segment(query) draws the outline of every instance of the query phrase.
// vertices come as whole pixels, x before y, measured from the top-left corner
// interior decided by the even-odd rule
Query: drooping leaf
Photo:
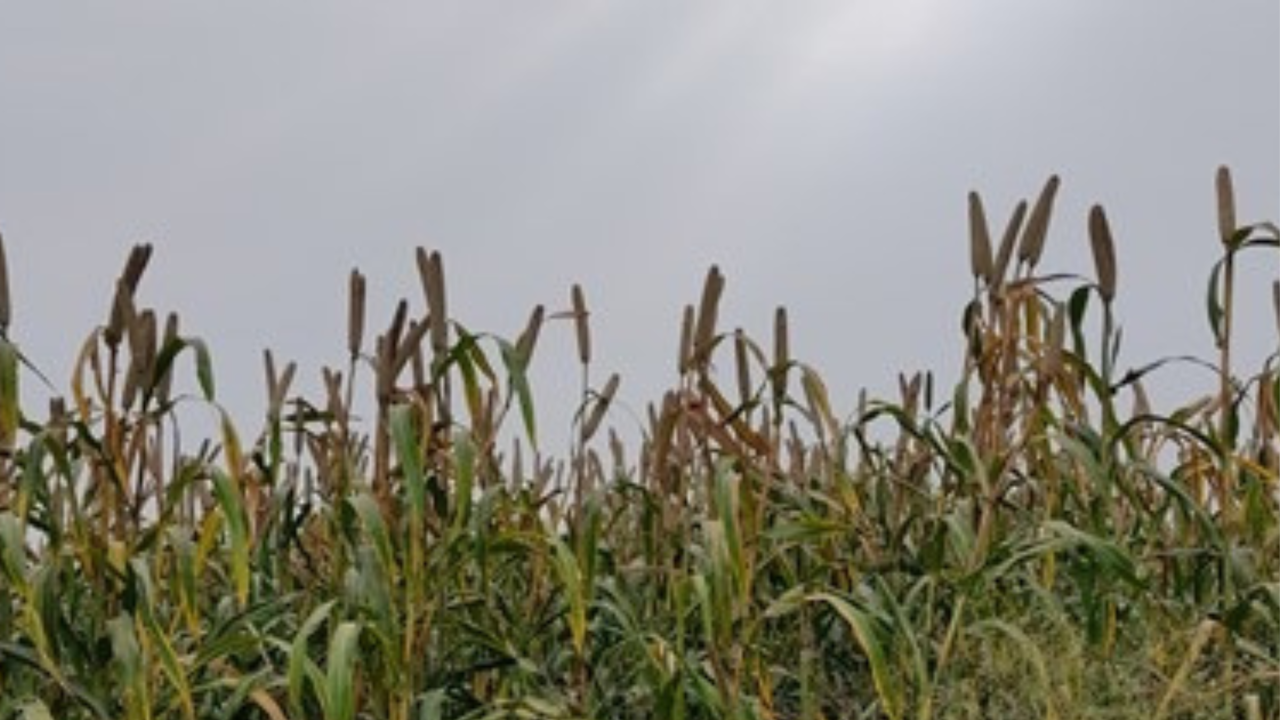
[[[510,386],[518,403],[526,434],[530,443],[535,450],[538,446],[535,407],[528,377],[528,358],[522,356],[515,346],[504,340],[498,339],[501,356],[508,374]]]
[[[328,699],[325,720],[354,720],[356,712],[355,677],[356,662],[359,654],[359,640],[362,628],[358,623],[346,621],[339,624],[331,639],[327,660],[326,683],[326,694]]]

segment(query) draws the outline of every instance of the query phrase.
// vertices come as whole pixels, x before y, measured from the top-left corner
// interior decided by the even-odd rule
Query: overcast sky
[[[16,308],[12,337],[63,388],[84,334],[103,320],[115,277],[131,243],[154,242],[156,253],[140,294],[144,304],[181,311],[186,329],[213,345],[223,399],[253,428],[262,406],[261,348],[300,361],[306,385],[344,354],[346,275],[356,265],[369,276],[375,329],[401,294],[422,305],[412,251],[418,244],[443,251],[454,314],[471,328],[515,336],[534,303],[562,309],[573,281],[584,284],[593,313],[598,378],[621,370],[624,400],[639,409],[672,381],[680,308],[697,297],[707,265],[718,262],[728,278],[721,320],[766,336],[775,304],[791,308],[794,353],[824,371],[839,408],[850,411],[859,388],[887,392],[898,370],[935,368],[950,383],[960,355],[959,312],[968,295],[966,192],[980,189],[996,222],[1054,172],[1064,180],[1044,268],[1091,273],[1084,219],[1089,204],[1105,203],[1118,239],[1125,366],[1176,353],[1212,354],[1203,308],[1206,274],[1217,250],[1212,175],[1220,163],[1234,168],[1242,220],[1280,219],[1280,4],[1273,0],[1044,0],[733,0],[360,2],[156,2],[117,3],[10,2],[0,12],[0,229],[7,243]],[[544,426],[565,426],[574,379],[571,331],[564,325],[545,331],[534,370]],[[1276,346],[1268,295],[1276,262],[1256,259],[1242,286],[1244,361],[1257,363]],[[1209,393],[1213,378],[1190,374]]]

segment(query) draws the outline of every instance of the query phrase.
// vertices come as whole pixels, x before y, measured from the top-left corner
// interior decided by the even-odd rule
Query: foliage
[[[108,321],[84,341],[66,400],[55,400],[43,420],[19,404],[18,383],[30,366],[5,335],[0,346],[0,718],[699,718],[1280,718],[1280,352],[1249,377],[1237,374],[1231,355],[1237,261],[1278,252],[1274,225],[1237,226],[1229,175],[1218,176],[1223,260],[1213,268],[1206,302],[1217,354],[1213,389],[1168,412],[1149,408],[1142,381],[1169,360],[1119,373],[1115,254],[1105,214],[1095,207],[1089,223],[1098,280],[1037,273],[1058,183],[1054,177],[1029,212],[1023,202],[993,248],[981,198],[970,196],[974,296],[962,312],[966,360],[956,387],[939,398],[931,375],[903,376],[897,400],[865,401],[848,419],[835,415],[820,375],[790,355],[785,311],[779,310],[771,349],[716,325],[724,280],[713,267],[698,305],[686,308],[676,386],[653,406],[633,454],[606,423],[620,380],[593,385],[585,293],[575,285],[566,318],[575,324],[583,384],[572,455],[560,464],[537,453],[537,419],[527,372],[546,313],[539,307],[515,341],[472,332],[448,316],[441,257],[418,251],[426,308],[416,316],[405,301],[369,348],[365,343],[364,276],[352,273],[346,369],[324,369],[321,398],[290,394],[296,366],[267,359],[266,426],[248,445],[219,404],[207,346],[134,301],[151,249],[136,247],[119,280]],[[184,447],[178,410],[192,405],[213,408],[221,436]],[[171,386],[189,358],[200,395],[174,396]],[[352,407],[367,392],[377,413],[366,428]],[[0,319],[7,333],[10,314],[5,280]]]

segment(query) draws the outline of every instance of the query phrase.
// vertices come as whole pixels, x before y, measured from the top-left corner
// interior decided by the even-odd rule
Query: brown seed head
[[[591,343],[589,323],[589,315],[583,290],[579,284],[574,284],[571,289],[571,299],[572,309],[575,326],[578,355],[582,365],[589,365],[591,358]]]
[[[342,372],[325,366],[322,370],[322,381],[325,387],[327,401],[325,410],[336,418],[345,418],[345,410],[342,389]],[[377,342],[382,342],[380,337]]]
[[[996,287],[1003,283],[1010,263],[1017,238],[1021,230],[1028,208],[1027,202],[1023,200],[1016,206],[1004,231],[993,270],[993,279],[992,286]]]
[[[1231,173],[1226,165],[1218,167],[1215,180],[1218,209],[1218,221],[1221,241],[1225,244],[1229,243],[1238,228],[1237,222],[1233,184]]]
[[[395,360],[395,349],[388,337],[380,334],[375,340],[375,371],[377,398],[380,405],[385,406],[390,402],[394,389],[394,380],[393,367]]]
[[[774,366],[780,368],[790,363],[789,344],[788,316],[785,306],[778,306],[775,310],[774,335]]]
[[[786,308],[782,306],[778,306],[775,311],[774,334],[774,359],[773,366],[770,372],[772,381],[775,398],[782,398],[786,393],[786,384],[788,373],[788,366],[790,362],[788,318]]]
[[[734,341],[735,357],[740,403],[744,405],[750,400],[752,393],[752,387],[746,338],[742,328],[737,328],[734,334]]]
[[[980,196],[977,192],[969,192],[969,206],[971,271],[974,277],[989,285],[993,282],[994,266],[989,229],[984,209]]]
[[[408,302],[402,298],[397,304],[395,312],[391,323],[386,334],[389,344],[389,349],[393,358],[399,346],[400,342],[408,317]]]
[[[142,393],[144,398],[152,394],[154,378],[155,351],[157,324],[154,312],[148,309],[132,317],[128,325],[128,335],[130,355],[125,386],[124,403],[126,407],[131,406],[138,393]]]
[[[146,268],[152,253],[153,247],[148,243],[133,246],[121,277],[131,292],[136,292],[141,277]]]
[[[110,321],[104,332],[104,338],[108,345],[113,348],[118,347],[123,338],[126,331],[134,322],[135,312],[132,292],[123,278],[117,280]]]
[[[113,301],[111,313],[108,324],[104,332],[104,338],[109,346],[114,348],[119,345],[130,321],[122,313],[133,308],[133,297],[151,256],[152,248],[150,244],[139,244],[132,248],[124,269],[116,284],[116,295]]]
[[[393,373],[398,376],[415,355],[419,353],[424,340],[430,328],[429,322],[425,319],[421,321],[411,321],[408,330],[400,342],[396,352],[396,356],[393,366]]]
[[[422,248],[418,248],[416,258],[421,280],[424,288],[431,324],[431,342],[433,350],[438,354],[445,352],[448,347],[448,315],[443,265],[439,252],[428,253]]]
[[[523,362],[528,363],[533,354],[545,316],[545,308],[541,305],[537,305],[532,312],[525,328],[517,340],[516,349]]]
[[[689,369],[691,365],[693,349],[692,348],[695,311],[692,305],[686,305],[683,310],[682,316],[680,342],[678,348],[678,373],[683,376]]]
[[[268,349],[264,354],[264,358],[268,381],[268,416],[274,418],[278,418],[280,414],[296,372],[297,366],[295,362],[287,363],[282,373],[277,374],[273,356]]]
[[[1046,339],[1043,360],[1043,372],[1050,376],[1055,375],[1062,369],[1066,327],[1066,316],[1065,305],[1056,302]]]
[[[359,356],[363,340],[366,308],[366,279],[358,270],[353,269],[350,274],[349,287],[348,344],[348,348],[350,355],[353,360]]]
[[[1114,298],[1116,290],[1116,263],[1113,238],[1104,209],[1099,205],[1094,205],[1090,211],[1089,222],[1090,241],[1097,274],[1099,292],[1105,303],[1110,303]]]
[[[1280,281],[1275,281],[1272,286],[1272,292],[1273,306],[1277,327],[1278,334],[1280,334]]]
[[[713,266],[708,270],[698,311],[698,317],[694,337],[694,350],[695,358],[698,363],[704,362],[708,359],[715,334],[718,315],[718,306],[724,285],[724,279],[717,266]]]
[[[67,428],[70,421],[65,399],[61,397],[50,398],[49,407],[49,426],[53,437],[59,445],[65,445],[67,438]]]
[[[1055,198],[1061,181],[1057,175],[1052,175],[1046,183],[1033,208],[1020,244],[1018,252],[1019,260],[1029,268],[1034,267],[1038,262],[1042,254],[1051,218]]]
[[[138,327],[138,351],[149,383],[155,381],[152,377],[157,354],[158,322],[154,310],[147,309],[140,316],[137,323]]]
[[[267,389],[268,400],[276,394],[277,375],[273,352],[268,348],[263,350],[264,373]]]
[[[596,402],[582,429],[582,441],[585,442],[591,439],[597,431],[607,411],[615,396],[620,384],[620,374],[614,373],[610,377],[604,388],[597,397]]]
[[[161,352],[179,339],[179,316],[172,312],[167,315],[162,340],[160,344]],[[170,364],[163,376],[157,379],[157,387],[156,394],[158,399],[162,404],[167,403],[170,397],[174,373]]]

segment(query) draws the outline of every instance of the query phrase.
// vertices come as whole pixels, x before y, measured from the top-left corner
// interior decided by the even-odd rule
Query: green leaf
[[[537,448],[537,438],[535,408],[531,389],[527,373],[529,359],[521,355],[513,344],[499,338],[498,342],[501,356],[507,371],[510,385],[519,405],[526,434],[533,448]]]
[[[395,556],[390,535],[376,500],[367,493],[363,493],[348,498],[349,504],[361,520],[366,532],[371,538],[380,563],[392,577],[397,576],[399,571],[395,562]]]
[[[474,486],[476,451],[469,432],[461,431],[456,434],[454,442],[454,456],[456,471],[454,492],[453,515],[451,526],[452,533],[456,537],[462,532],[469,520],[473,501],[472,495]]]
[[[1078,287],[1070,296],[1067,307],[1073,339],[1073,346],[1077,354],[1082,357],[1086,356],[1086,344],[1083,324],[1090,298],[1090,286]]]
[[[34,699],[26,702],[21,705],[19,710],[21,720],[54,720],[49,708],[40,699]]]
[[[148,637],[157,653],[161,669],[170,682],[178,696],[185,718],[192,720],[196,718],[191,688],[170,638],[165,632],[156,618],[154,611],[154,594],[151,584],[149,571],[144,557],[135,557],[130,560],[130,568],[134,579],[140,590],[139,617]]]
[[[1045,717],[1054,718],[1059,717],[1054,701],[1054,688],[1048,670],[1048,663],[1034,640],[1019,628],[1006,621],[996,618],[975,621],[966,631],[970,634],[999,634],[1008,639],[1031,665],[1035,672],[1035,678],[1039,686],[1039,696],[1045,704]]]
[[[327,659],[326,692],[328,701],[325,716],[326,720],[353,720],[356,712],[355,693],[355,667],[359,652],[359,640],[362,628],[358,623],[347,621],[340,623],[331,640]]]
[[[292,714],[296,717],[306,717],[307,713],[303,701],[307,678],[318,673],[316,665],[308,654],[307,647],[310,638],[326,620],[336,601],[331,600],[315,608],[306,619],[296,635],[290,648],[288,660],[287,675],[288,696]],[[314,687],[317,694],[324,692],[322,687]],[[321,705],[327,704],[327,696],[321,698]]]
[[[442,688],[437,688],[421,695],[418,699],[419,710],[417,720],[444,720],[444,707],[447,697],[446,690]]]
[[[587,618],[587,600],[585,596],[582,573],[575,555],[570,547],[560,538],[550,534],[549,541],[552,547],[552,562],[554,570],[560,581],[569,606],[568,621],[574,650],[580,656],[584,654],[586,642]]]
[[[108,621],[107,628],[113,655],[117,665],[127,716],[131,720],[149,717],[149,700],[147,696],[146,674],[144,670],[145,662],[138,639],[134,619],[128,615],[120,615]]]
[[[187,338],[186,343],[196,352],[196,359],[197,379],[206,401],[215,402],[215,385],[212,358],[208,347],[202,339],[194,338]]]
[[[1045,529],[1077,547],[1082,549],[1102,568],[1110,571],[1124,581],[1136,588],[1141,589],[1146,585],[1138,576],[1138,568],[1133,558],[1122,548],[1114,542],[1086,532],[1068,523],[1057,520],[1049,520],[1044,525]]]
[[[876,618],[872,614],[841,597],[830,593],[817,593],[809,596],[810,601],[824,602],[831,607],[850,629],[871,666],[873,683],[884,711],[892,720],[897,720],[903,716],[905,703],[905,694],[889,663],[889,655],[882,640],[882,633]]]
[[[804,587],[799,585],[790,588],[771,602],[762,615],[766,619],[771,619],[786,616],[802,607],[809,599],[806,595]]]
[[[733,579],[735,593],[742,602],[746,602],[751,578],[744,556],[739,519],[739,484],[732,470],[731,464],[724,462],[719,465],[715,483],[716,502],[723,534],[727,576]]]
[[[821,423],[819,427],[827,432],[833,437],[837,435],[839,430],[830,406],[829,395],[826,387],[818,373],[808,366],[801,366],[802,373],[801,377],[802,387],[805,393],[809,406],[817,421]]]
[[[849,528],[846,524],[807,514],[801,516],[794,520],[780,522],[764,531],[764,536],[771,540],[787,544],[816,543],[826,538],[848,532]]]
[[[233,476],[215,467],[211,469],[216,500],[226,519],[231,549],[232,576],[237,600],[241,608],[247,604],[251,576],[250,563],[250,544],[248,520],[239,485]]]
[[[18,374],[19,356],[16,347],[6,339],[0,337],[0,449],[10,450],[14,447],[20,422],[20,399]]]
[[[911,669],[914,677],[914,689],[921,707],[919,717],[925,718],[932,717],[933,694],[932,689],[932,679],[929,672],[927,659],[919,641],[920,635],[926,634],[928,630],[918,629],[918,625],[912,623],[891,589],[881,577],[876,577],[877,596],[882,604],[887,606],[892,620],[895,639],[902,639],[906,647],[907,655],[906,662]]]
[[[24,595],[27,587],[24,534],[23,523],[10,512],[0,513],[0,569],[11,585]]]
[[[1225,312],[1221,304],[1219,287],[1222,267],[1222,261],[1219,261],[1214,267],[1211,273],[1206,297],[1207,311],[1210,328],[1216,343],[1220,346],[1224,341],[1223,321]]]
[[[424,476],[422,451],[418,441],[417,431],[414,421],[412,407],[407,405],[394,405],[390,411],[390,424],[393,438],[403,474],[411,516],[416,522],[421,522],[425,516],[426,504],[426,485]]]
[[[477,341],[475,337],[459,327],[458,329],[459,339],[450,350],[446,362],[442,364],[434,371],[433,375],[443,375],[450,364],[456,364],[462,379],[464,395],[470,416],[474,420],[480,417],[483,409],[483,390],[480,386],[477,369],[473,359],[478,355],[483,361],[483,354],[473,351]]]

